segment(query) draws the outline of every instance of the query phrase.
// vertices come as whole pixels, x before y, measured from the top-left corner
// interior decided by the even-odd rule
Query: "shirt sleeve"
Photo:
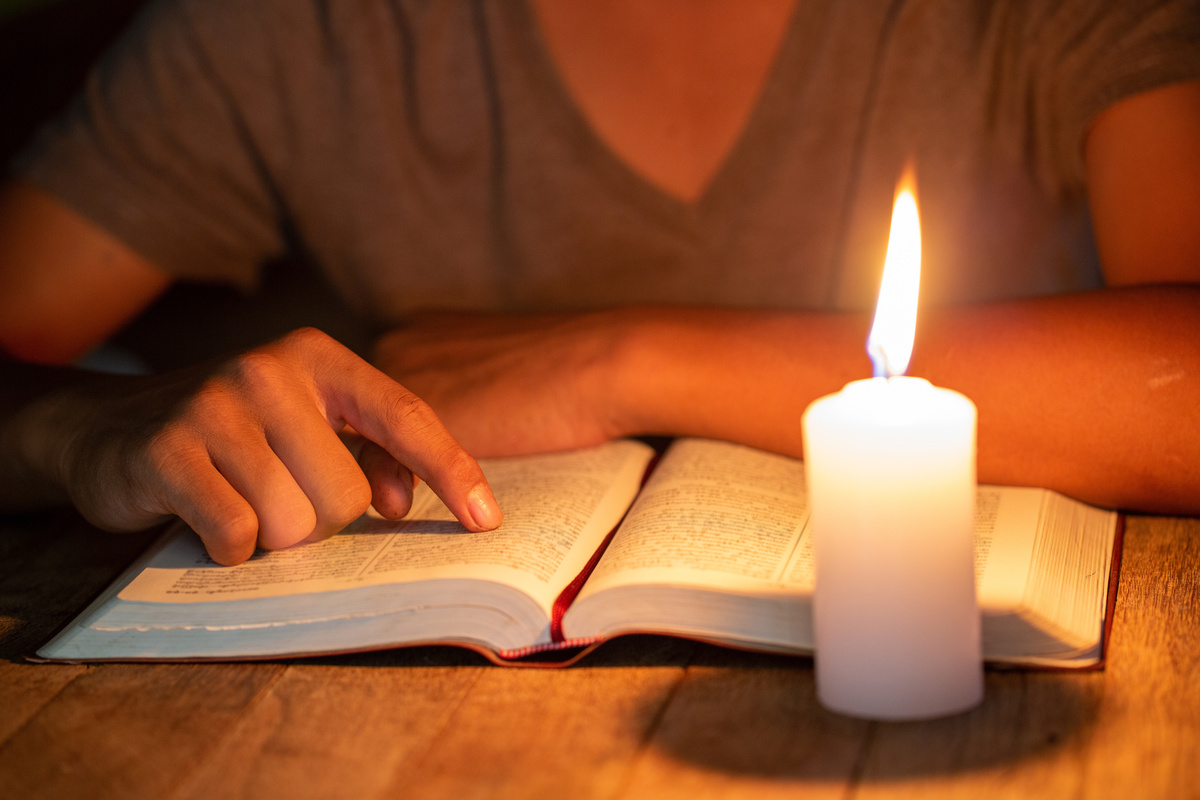
[[[274,123],[278,66],[268,55],[275,42],[268,27],[270,1],[230,2],[223,0],[168,0],[152,3],[91,73],[80,93],[60,117],[47,125],[14,164],[17,176],[51,193],[142,255],[179,278],[227,282],[249,287],[257,281],[260,264],[285,250],[284,215],[272,178],[271,162],[279,163],[285,143]]]
[[[1017,65],[1016,80],[1009,98],[1011,112],[1024,116],[1025,148],[1033,152],[1043,182],[1058,194],[1082,192],[1085,180],[1083,149],[1090,125],[1101,111],[1125,98],[1173,83],[1200,79],[1200,5],[1193,0],[1066,0],[1052,4],[1034,0],[1028,3],[1021,24],[1009,26],[1011,62]]]

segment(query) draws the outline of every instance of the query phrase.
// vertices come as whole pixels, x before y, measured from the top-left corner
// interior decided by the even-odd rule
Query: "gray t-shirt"
[[[1100,285],[1083,186],[1082,141],[1098,111],[1130,93],[1200,76],[1200,22],[1191,2],[801,0],[754,112],[731,153],[698,201],[682,203],[639,177],[601,142],[567,94],[524,0],[167,0],[154,4],[94,72],[81,98],[42,135],[18,165],[21,172],[177,276],[253,285],[262,262],[297,249],[316,261],[349,302],[375,324],[388,324],[415,307],[578,309],[633,303],[674,303],[807,308],[870,308],[877,291],[895,182],[909,159],[917,166],[924,234],[923,303],[965,302],[1089,288]]]

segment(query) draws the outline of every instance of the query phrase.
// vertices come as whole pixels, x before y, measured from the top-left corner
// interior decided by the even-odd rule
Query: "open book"
[[[397,523],[367,515],[330,540],[264,553],[237,567],[221,567],[208,560],[197,536],[181,524],[168,533],[74,621],[37,652],[50,660],[184,660],[262,658],[437,643],[470,646],[497,660],[517,659],[534,652],[593,644],[624,633],[665,633],[743,648],[792,653],[812,652],[810,611],[814,574],[802,462],[728,443],[686,439],[674,441],[658,461],[653,447],[625,440],[571,453],[481,462],[505,515],[505,525],[491,533],[468,533],[422,483],[408,518]],[[1052,666],[1090,666],[1100,661],[1115,549],[1119,547],[1118,516],[1041,489],[980,486],[977,500],[976,572],[985,658],[994,662]]]

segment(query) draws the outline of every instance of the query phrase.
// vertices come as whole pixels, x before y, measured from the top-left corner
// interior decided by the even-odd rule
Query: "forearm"
[[[979,478],[985,482],[1046,486],[1100,505],[1170,513],[1200,514],[1200,288],[1177,286],[1114,290],[924,313],[910,373],[962,392],[979,408]],[[801,453],[800,415],[811,400],[871,373],[864,346],[869,320],[865,315],[802,314],[666,309],[629,323],[614,384],[628,402],[622,404],[622,423],[629,432],[704,436],[738,441],[795,456]]]
[[[88,393],[121,379],[72,368],[23,363],[0,356],[0,429],[0,513],[28,511],[68,502],[64,476],[54,468],[59,460],[55,455],[70,434],[62,428],[68,421],[62,417],[63,399],[74,392]]]

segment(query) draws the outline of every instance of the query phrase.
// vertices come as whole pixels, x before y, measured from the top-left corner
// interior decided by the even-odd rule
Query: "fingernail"
[[[503,519],[502,513],[487,484],[480,484],[473,488],[468,497],[468,509],[472,519],[479,530],[492,530],[499,527]]]

